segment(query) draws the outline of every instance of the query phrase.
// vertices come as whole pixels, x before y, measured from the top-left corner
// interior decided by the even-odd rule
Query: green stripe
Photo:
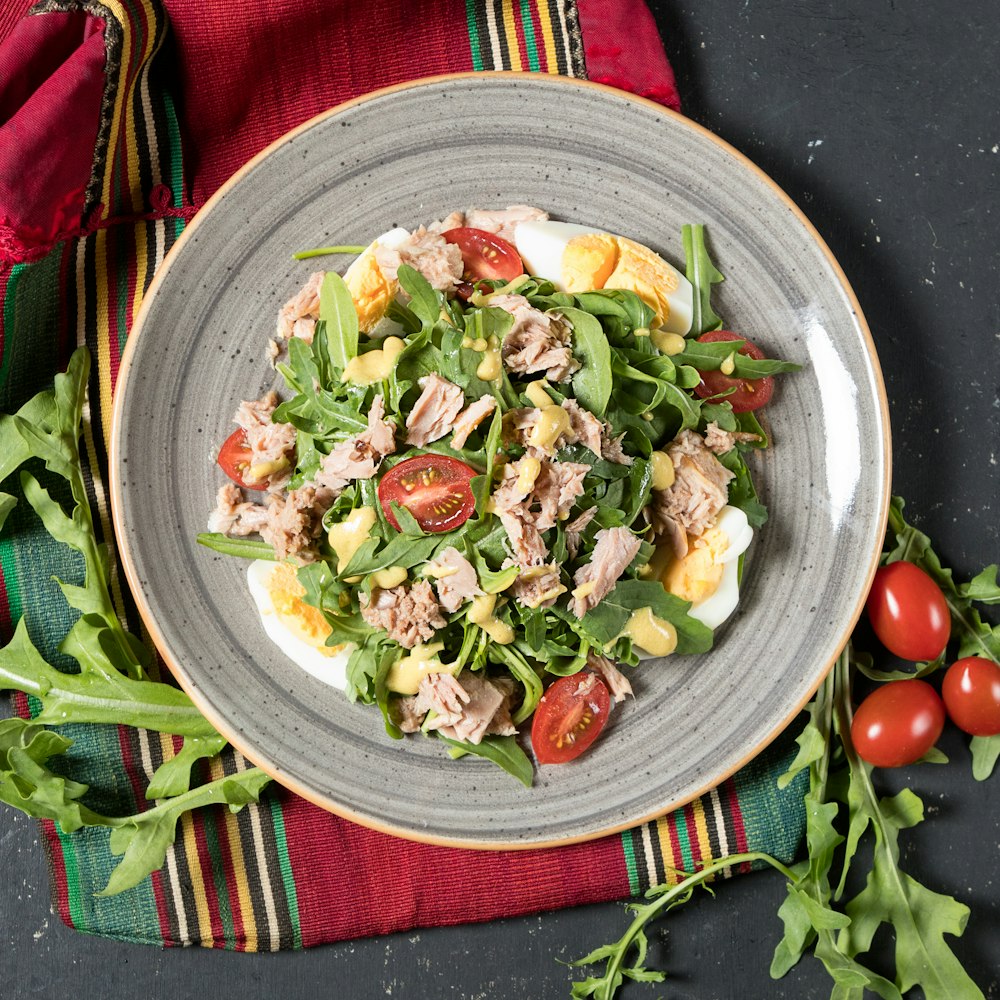
[[[641,892],[634,851],[632,831],[628,830],[622,832],[621,837],[622,846],[629,882],[629,890],[631,896],[637,896]]]
[[[679,809],[672,816],[673,824],[681,850],[683,867],[686,872],[691,872],[695,870],[695,865],[688,836],[685,809]]]
[[[57,822],[55,828],[61,845],[63,861],[66,876],[68,903],[71,921],[74,927],[80,927],[85,926],[83,911],[81,906],[80,877],[75,845],[71,836],[64,833]]]
[[[474,71],[482,71],[484,68],[481,52],[478,28],[476,22],[476,15],[475,0],[466,0],[466,4],[467,24]]]
[[[540,62],[537,47],[531,10],[531,0],[521,0],[521,21],[526,44],[529,68],[533,72],[540,72]]]
[[[285,891],[287,904],[292,925],[293,939],[293,947],[299,950],[302,946],[302,939],[295,880],[288,852],[285,828],[281,806],[277,799],[272,796],[267,799],[271,813],[280,868]]]
[[[13,354],[14,342],[14,322],[16,289],[20,275],[28,265],[20,262],[12,267],[8,280],[5,295],[3,321],[4,339],[2,353],[0,357],[0,386],[5,385]]]
[[[170,184],[174,206],[180,208],[183,204],[183,177],[181,141],[180,132],[174,105],[169,92],[164,91],[162,95],[167,126],[170,163]],[[174,240],[179,236],[185,224],[184,219],[178,217],[174,219]]]
[[[232,909],[222,859],[222,852],[215,818],[210,810],[205,810],[201,814],[212,871],[213,880],[216,891],[225,940],[229,948],[235,945],[235,933]]]
[[[129,299],[128,278],[128,267],[129,255],[119,250],[116,254],[118,263],[116,279],[117,293],[116,320],[119,358],[124,348],[129,327],[128,306]],[[115,242],[120,241],[131,247],[131,252],[134,253],[136,240],[142,239],[145,243],[147,236],[146,226],[120,227],[114,235]],[[136,268],[136,281],[142,288],[143,277]]]

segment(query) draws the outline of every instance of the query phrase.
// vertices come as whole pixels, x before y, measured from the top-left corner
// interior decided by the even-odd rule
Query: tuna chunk
[[[268,467],[273,470],[268,472],[259,480],[270,492],[282,488],[290,477],[294,466],[294,451],[296,439],[296,428],[288,423],[272,423],[272,413],[280,401],[277,393],[272,390],[256,401],[242,401],[233,419],[244,431],[250,451],[249,461],[250,467]]]
[[[465,404],[464,394],[458,386],[434,372],[419,379],[418,383],[423,390],[406,419],[407,445],[421,447],[444,436],[450,432]]]
[[[534,608],[540,607],[545,608],[552,606],[560,594],[565,593],[566,587],[561,583],[559,566],[555,562],[528,568],[515,580],[510,589],[516,599],[523,605]]]
[[[465,226],[465,214],[460,210],[455,210],[441,220],[431,223],[427,228],[429,232],[440,234],[448,231],[452,229]]]
[[[493,233],[510,242],[514,241],[514,231],[518,223],[530,221],[546,221],[549,217],[547,213],[534,207],[523,205],[515,205],[503,210],[493,210],[471,209],[466,213],[464,225]]]
[[[633,691],[629,680],[619,671],[614,663],[608,658],[591,651],[588,655],[588,667],[596,673],[606,684],[610,693],[616,704],[624,700],[627,695],[632,695]]]
[[[447,624],[428,581],[420,580],[410,587],[403,585],[387,590],[373,589],[371,603],[361,608],[362,617],[372,627],[384,629],[389,637],[405,648],[413,648],[418,642],[430,640],[438,629],[442,628]]]
[[[602,454],[602,437],[604,433],[604,424],[594,414],[580,406],[576,399],[568,398],[562,402],[562,407],[566,410],[570,420],[570,431],[562,435],[559,443],[571,444],[580,443],[600,458]]]
[[[571,346],[571,326],[561,317],[540,311],[531,306],[523,295],[492,295],[489,306],[504,309],[514,317],[514,324],[503,340],[501,351],[503,361],[509,371],[523,374],[544,373],[553,382],[566,382],[580,366],[573,356]]]
[[[208,530],[238,537],[259,533],[262,527],[267,521],[267,508],[262,505],[247,501],[239,487],[230,481],[219,488],[216,500],[216,507],[209,517]]]
[[[581,617],[612,591],[621,575],[635,557],[642,541],[625,526],[599,530],[596,536],[596,544],[589,563],[576,571],[574,581],[577,590],[593,583],[594,587],[575,597],[571,609],[577,617]]]
[[[374,251],[376,264],[388,280],[396,279],[399,267],[405,263],[420,272],[433,288],[442,291],[450,291],[461,281],[464,269],[461,252],[457,245],[447,243],[440,234],[420,227],[405,241],[393,248],[377,245]]]
[[[711,525],[728,499],[728,484],[735,475],[723,466],[699,435],[689,430],[683,430],[666,450],[675,469],[675,482],[666,490],[652,490],[652,502],[644,512],[655,533],[667,534],[678,558],[684,557],[688,549],[688,535],[699,536]]]
[[[494,509],[499,513],[513,513],[540,531],[554,527],[558,520],[565,517],[583,491],[583,479],[590,470],[590,466],[579,463],[551,461],[547,459],[527,456],[505,466],[502,481],[492,496]]]
[[[360,479],[371,479],[375,474],[384,456],[395,452],[395,424],[390,420],[384,418],[384,400],[380,394],[373,399],[368,415],[368,428],[363,432],[335,446],[328,456],[324,457],[320,471],[315,478],[315,484],[341,490],[350,481]]]
[[[500,712],[504,711],[509,724],[509,707],[505,708],[509,700],[509,694],[494,682],[482,676],[481,672],[465,671],[460,675],[460,684],[467,697],[460,719],[454,723],[438,726],[436,717],[430,724],[444,736],[457,741],[479,744],[491,729],[491,725]]]
[[[721,429],[715,421],[708,423],[705,436],[705,446],[716,455],[721,455],[731,450],[737,442],[753,442],[759,440],[759,435],[747,432],[730,432]]]
[[[427,730],[438,730],[450,738],[478,744],[486,734],[513,735],[516,731],[510,716],[511,700],[514,689],[513,682],[506,678],[488,679],[477,673],[464,670],[460,680],[447,673],[429,674],[421,680],[417,695],[398,699],[399,725],[404,732],[417,732],[428,711],[436,713],[427,725]]]
[[[468,437],[479,425],[483,420],[493,412],[496,406],[496,398],[490,395],[486,395],[479,398],[464,409],[455,420],[453,431],[452,448],[459,449],[464,447]]]
[[[463,602],[484,594],[479,586],[476,571],[470,562],[453,546],[449,546],[439,554],[432,564],[439,603],[447,611],[451,613],[457,611]]]
[[[576,559],[582,534],[585,528],[590,524],[597,512],[597,507],[595,506],[584,511],[576,518],[566,526],[566,540],[569,559]]]
[[[609,426],[605,424],[605,429],[602,435],[601,455],[604,459],[618,464],[631,465],[633,461],[632,457],[627,455],[623,450],[622,445],[624,434],[615,437],[611,437]]]
[[[282,307],[277,320],[276,335],[278,340],[287,340],[294,336],[311,343],[313,338],[316,322],[319,316],[319,295],[325,272],[321,271],[312,274],[303,288]]]
[[[428,711],[434,711],[435,716],[428,728],[438,728],[456,723],[462,718],[464,707],[470,700],[469,696],[452,674],[446,672],[430,673],[421,679],[417,695],[412,697],[410,707],[412,714],[422,720]]]
[[[523,568],[538,566],[544,562],[548,554],[548,550],[537,528],[517,514],[509,512],[499,512],[499,518],[506,531],[517,564]]]

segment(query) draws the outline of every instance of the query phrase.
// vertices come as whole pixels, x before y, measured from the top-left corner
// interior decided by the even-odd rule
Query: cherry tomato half
[[[507,241],[496,235],[480,229],[468,227],[461,227],[446,231],[442,235],[446,241],[457,245],[461,251],[465,268],[464,277],[467,282],[473,282],[478,279],[498,279],[509,281],[524,273],[523,263],[515,247]]]
[[[940,590],[927,573],[914,564],[906,561],[898,561],[878,569],[866,605],[869,619],[878,638],[889,651],[902,658],[913,661],[932,660],[943,652],[950,634],[950,618],[946,602]]]
[[[532,748],[539,764],[556,764],[568,762],[581,755],[596,739],[606,724],[610,709],[610,697],[607,687],[597,675],[589,672],[584,672],[560,678],[550,685],[539,702],[534,713],[531,736]]]
[[[973,656],[958,660],[947,671],[942,687],[942,695],[949,717],[963,731],[976,736],[990,736],[1000,734],[1000,666],[984,658]]]
[[[883,683],[859,705],[852,723],[851,737],[858,754],[872,765],[885,768],[903,766],[915,762],[932,748],[941,734],[945,720],[945,707],[932,685],[920,680],[902,680]]]
[[[251,452],[246,440],[245,431],[241,428],[237,428],[226,440],[221,447],[217,459],[218,464],[225,474],[239,486],[250,489],[265,489],[266,482],[252,482],[244,479],[250,466]]]
[[[409,510],[423,530],[429,532],[445,532],[458,527],[467,520],[475,508],[475,500],[469,483],[478,472],[458,459],[432,453],[427,453],[398,463],[386,472],[378,485],[378,495],[387,520],[399,531],[399,525],[390,505],[394,501]]]
[[[759,409],[769,402],[773,393],[774,379],[768,376],[753,380],[727,376],[716,370],[699,372],[702,380],[693,390],[701,398],[706,398],[724,393],[731,389],[736,390],[724,397],[731,405],[734,412],[739,413]],[[705,333],[697,338],[698,342],[706,343],[745,340],[744,346],[739,349],[739,353],[755,360],[763,360],[766,356],[753,342],[732,331],[719,330]]]

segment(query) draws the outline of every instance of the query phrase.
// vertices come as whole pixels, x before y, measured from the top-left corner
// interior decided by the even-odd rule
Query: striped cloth
[[[398,4],[385,0],[362,5],[316,0],[270,5],[250,14],[234,5],[177,0],[43,0],[19,21],[0,11],[0,410],[10,412],[48,384],[76,345],[87,344],[94,358],[83,450],[97,531],[113,545],[105,488],[111,400],[122,349],[143,293],[195,207],[252,154],[294,125],[332,104],[387,83],[445,71],[506,69],[567,74],[611,83],[677,107],[677,93],[653,21],[642,3],[607,0],[476,0]],[[65,834],[51,822],[41,824],[52,877],[53,907],[69,926],[123,940],[256,951],[301,947],[355,936],[513,915],[581,903],[623,898],[728,852],[762,849],[790,861],[805,828],[800,782],[779,793],[774,780],[791,758],[785,741],[707,795],[666,818],[587,844],[522,852],[471,852],[409,843],[350,824],[276,788],[237,815],[219,809],[184,818],[163,870],[119,897],[96,898],[114,864],[104,829]],[[0,634],[5,642],[25,612],[33,640],[51,663],[72,669],[57,647],[73,619],[52,579],[80,572],[74,555],[50,540],[26,504],[17,505],[0,540]],[[88,784],[98,810],[125,813],[148,808],[143,792],[153,771],[180,748],[171,737],[122,727],[71,726],[70,777]],[[129,629],[149,642],[126,589],[115,575],[112,594]],[[229,751],[206,766],[205,779],[246,768],[242,756]],[[443,869],[461,890],[457,900],[435,890]],[[26,717],[39,707],[20,694],[13,707]]]

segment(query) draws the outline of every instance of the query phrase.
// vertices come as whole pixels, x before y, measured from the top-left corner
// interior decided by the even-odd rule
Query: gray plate
[[[883,385],[869,334],[841,271],[811,226],[784,195],[740,154],[683,118],[616,90],[559,79],[516,74],[443,78],[373,94],[321,116],[278,142],[234,177],[196,217],[159,273],[130,340],[117,392],[112,455],[115,523],[129,581],[162,655],[198,706],[231,741],[285,785],[352,820],[414,839],[476,847],[513,847],[595,837],[658,815],[712,787],[771,741],[809,698],[852,629],[870,580],[884,528],[889,481],[888,423]],[[768,412],[775,446],[755,462],[755,481],[772,514],[748,561],[740,607],[709,655],[647,662],[633,674],[636,697],[617,711],[600,741],[574,765],[539,769],[531,791],[480,759],[450,763],[436,742],[420,738],[390,741],[376,709],[354,705],[289,662],[266,640],[244,583],[244,564],[196,546],[221,478],[213,461],[239,399],[254,398],[275,381],[263,353],[279,307],[303,283],[316,262],[293,263],[292,251],[336,242],[365,243],[398,223],[409,228],[463,206],[501,207],[511,203],[538,204],[558,219],[586,223],[634,238],[682,265],[682,223],[707,222],[715,260],[728,279],[718,290],[717,311],[776,355],[804,363],[804,372],[783,378]]]

